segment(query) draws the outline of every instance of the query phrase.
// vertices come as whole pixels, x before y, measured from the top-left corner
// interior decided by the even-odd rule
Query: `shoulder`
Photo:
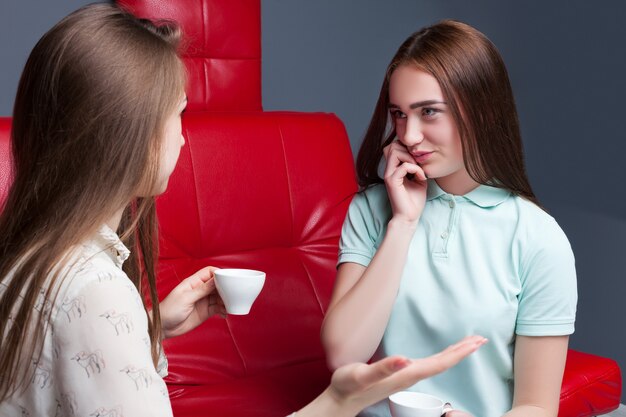
[[[81,292],[88,291],[94,288],[102,287],[113,288],[125,288],[129,285],[133,285],[129,278],[124,271],[117,267],[109,260],[99,256],[95,256],[87,258],[82,257],[70,265],[70,271],[67,278],[67,291],[76,292]]]
[[[518,229],[517,238],[521,251],[522,271],[527,272],[543,268],[561,268],[573,269],[575,261],[571,245],[565,233],[554,217],[533,203],[520,197],[515,197],[513,202],[517,205],[518,213]]]
[[[554,217],[544,210],[532,202],[516,195],[511,201],[516,205],[521,238],[530,243],[539,247],[556,243],[565,244],[569,247],[569,242],[564,232]]]
[[[372,213],[374,217],[385,214],[391,210],[388,196],[386,188],[384,184],[376,184],[356,193],[352,201],[351,206],[354,206]]]
[[[57,309],[57,316],[61,313],[66,313],[77,306],[90,305],[105,310],[114,309],[135,310],[142,311],[142,300],[136,288],[124,271],[115,266],[110,260],[105,257],[96,255],[91,257],[78,256],[68,267],[68,272],[63,279],[55,302]]]
[[[386,187],[382,184],[376,184],[356,193],[350,205],[346,221],[354,229],[362,232],[366,231],[374,240],[383,232],[392,214],[387,192]]]

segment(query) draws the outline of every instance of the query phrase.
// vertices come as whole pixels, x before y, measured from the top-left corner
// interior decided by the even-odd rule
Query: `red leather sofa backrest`
[[[161,245],[159,284],[163,296],[182,279],[204,265],[260,269],[267,273],[266,284],[248,316],[229,316],[227,320],[211,319],[195,332],[165,342],[170,364],[170,382],[180,384],[213,384],[298,363],[318,361],[324,366],[324,355],[319,339],[319,330],[333,285],[339,233],[348,205],[356,189],[351,153],[343,125],[335,116],[323,114],[305,114],[281,112],[231,114],[193,113],[185,117],[184,131],[189,144],[184,148],[166,193],[158,199]]]
[[[170,19],[179,23],[185,35],[183,46],[183,56],[188,72],[189,79],[187,91],[188,99],[188,111],[225,111],[232,110],[236,111],[261,110],[261,75],[260,0],[165,1],[159,0],[124,0],[116,2],[137,16],[153,20]]]

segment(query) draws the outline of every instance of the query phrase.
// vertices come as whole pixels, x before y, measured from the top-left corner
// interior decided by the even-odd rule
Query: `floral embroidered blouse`
[[[147,317],[138,291],[121,268],[130,253],[110,227],[103,226],[91,240],[81,245],[67,271],[54,304],[41,299],[35,307],[39,312],[46,311],[51,313],[41,357],[32,359],[32,378],[27,388],[0,404],[0,416],[79,416],[102,417],[173,416],[166,386],[162,378],[167,374],[167,362],[162,352],[157,370],[152,363]]]

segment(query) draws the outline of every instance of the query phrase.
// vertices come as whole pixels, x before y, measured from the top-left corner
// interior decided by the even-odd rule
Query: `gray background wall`
[[[626,371],[626,332],[623,323],[626,316],[626,134],[624,130],[626,86],[626,3],[617,0],[593,2],[574,0],[507,2],[495,0],[386,0],[263,0],[263,93],[265,110],[333,111],[344,121],[355,154],[370,117],[386,65],[401,42],[413,31],[444,18],[455,18],[473,25],[483,32],[497,45],[508,67],[518,106],[530,179],[538,196],[568,235],[577,259],[579,301],[576,333],[571,338],[571,348],[615,358]],[[0,0],[0,115],[10,115],[19,75],[29,52],[42,34],[65,14],[91,1],[81,0],[25,0],[17,1]]]

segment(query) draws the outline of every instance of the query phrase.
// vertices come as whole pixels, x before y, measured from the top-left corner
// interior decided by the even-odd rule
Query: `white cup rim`
[[[221,268],[214,270],[214,274],[219,274],[223,276],[243,278],[246,277],[261,277],[265,275],[265,272],[257,270],[240,268]]]
[[[389,396],[389,401],[399,406],[411,408],[415,408],[415,406],[410,404],[407,400],[413,397],[420,397],[432,401],[437,401],[439,405],[431,406],[420,406],[419,409],[430,410],[434,410],[443,407],[446,403],[436,396],[424,393],[411,391],[400,391]]]

